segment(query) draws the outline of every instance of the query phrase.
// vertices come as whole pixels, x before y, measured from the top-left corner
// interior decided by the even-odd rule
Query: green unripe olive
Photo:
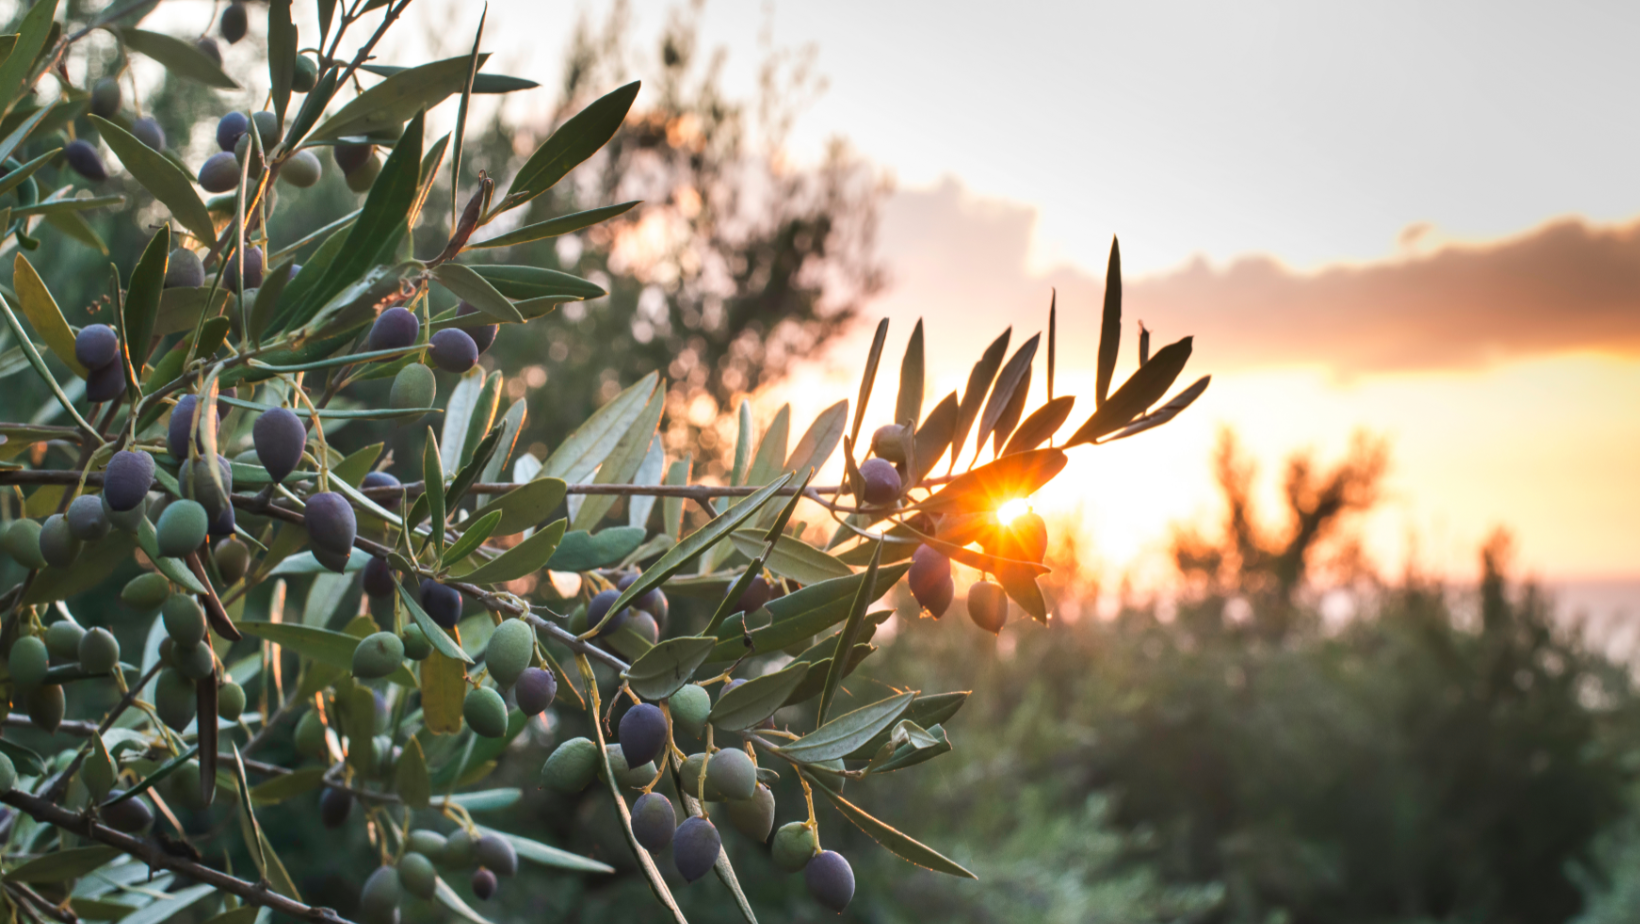
[[[113,787],[116,780],[116,769],[111,762],[98,759],[99,755],[93,753],[81,764],[79,780],[85,787],[93,801],[101,801]]]
[[[640,789],[649,784],[657,776],[657,768],[652,760],[636,768],[629,768],[620,744],[607,744],[605,748],[605,754],[618,786],[634,789]],[[599,777],[602,778],[602,768],[599,767]]]
[[[782,826],[776,831],[771,847],[771,856],[776,866],[788,873],[801,871],[813,857],[819,853],[818,833],[804,822],[792,822]]]
[[[390,390],[389,402],[391,409],[400,410],[431,407],[436,395],[436,381],[433,371],[427,366],[420,363],[413,363],[401,369],[396,375]]]
[[[679,770],[679,777],[686,793],[692,798],[702,798],[709,802],[723,802],[723,795],[714,787],[711,775],[707,770],[708,764],[707,755],[701,751],[688,756]],[[704,790],[700,787],[703,773],[706,777]]]
[[[54,514],[47,518],[40,530],[39,543],[41,556],[49,566],[61,568],[70,567],[80,554],[82,543],[74,537],[64,516],[60,514]]]
[[[197,696],[194,683],[174,669],[167,668],[161,671],[156,679],[154,705],[157,714],[166,725],[175,731],[182,732],[194,718],[197,712]]]
[[[15,786],[17,775],[15,768],[10,758],[0,753],[0,794],[11,793]]]
[[[506,734],[508,722],[506,705],[499,693],[488,687],[479,687],[468,692],[463,703],[463,716],[475,734],[489,738],[501,738]]]
[[[298,753],[311,758],[324,759],[328,756],[328,748],[326,740],[326,728],[317,710],[310,709],[302,715],[297,724],[294,734],[294,745]]]
[[[205,509],[200,503],[190,500],[177,500],[167,505],[161,514],[156,525],[157,543],[160,554],[169,557],[183,557],[199,548],[204,541],[209,527],[209,519]]]
[[[264,150],[269,150],[280,141],[282,137],[279,126],[279,118],[275,112],[265,110],[252,113],[251,119],[263,146]]]
[[[20,519],[12,522],[0,543],[4,547],[4,551],[20,564],[32,571],[46,567],[46,559],[42,556],[40,546],[41,524],[37,521],[26,519]]]
[[[400,883],[405,892],[423,900],[430,900],[435,893],[437,885],[437,874],[431,861],[421,853],[411,851],[405,853],[399,860],[397,866]]]
[[[304,55],[298,56],[292,78],[292,89],[299,93],[306,93],[312,90],[316,85],[318,74],[317,65],[312,58]]]
[[[13,643],[8,659],[8,665],[14,686],[25,692],[34,689],[42,682],[49,666],[49,654],[45,643],[37,637],[28,636],[18,639]]]
[[[520,619],[507,619],[496,627],[487,644],[485,654],[485,662],[491,676],[501,688],[509,688],[529,665],[534,653],[535,636],[530,626]]]
[[[31,722],[38,728],[49,733],[55,732],[63,719],[66,709],[65,697],[61,685],[45,684],[37,687],[30,693],[27,710]]]
[[[120,647],[116,638],[105,629],[98,627],[85,632],[78,645],[78,658],[83,669],[91,674],[104,674],[115,670],[119,663]]]
[[[121,601],[133,609],[143,612],[150,611],[162,605],[170,595],[170,582],[165,576],[156,572],[148,572],[134,578],[125,585],[120,594]]]
[[[757,784],[756,767],[746,753],[736,748],[726,748],[715,752],[707,762],[708,783],[728,800],[750,799],[755,795]]]
[[[168,635],[177,645],[190,647],[199,645],[205,638],[207,625],[203,608],[191,594],[173,593],[163,602],[162,619]]]
[[[197,681],[211,676],[214,666],[210,643],[202,642],[194,645],[173,644],[170,661],[173,667],[189,680]]]
[[[732,800],[727,803],[727,812],[732,825],[745,836],[759,843],[766,842],[773,827],[776,806],[773,794],[768,786],[759,783],[752,798],[745,800]]]
[[[352,671],[356,677],[363,679],[373,679],[385,677],[399,669],[404,659],[404,651],[402,641],[391,632],[375,632],[358,643],[352,658]]]
[[[246,695],[244,690],[239,684],[230,681],[222,685],[218,691],[218,714],[220,718],[229,721],[237,721],[242,714],[246,704]]]
[[[704,733],[704,726],[712,705],[710,696],[704,688],[695,684],[687,684],[672,694],[668,701],[671,716],[674,726],[682,729],[694,737],[701,737]]]
[[[219,573],[226,584],[230,586],[237,583],[249,570],[251,555],[249,548],[235,537],[230,536],[219,541],[213,548],[213,559]]]
[[[361,194],[368,192],[373,183],[380,172],[382,165],[382,160],[376,153],[372,152],[367,160],[358,167],[345,175],[347,186],[353,192]]]
[[[406,846],[408,851],[417,853],[427,858],[435,860],[442,858],[446,844],[446,838],[438,832],[426,829],[416,829],[408,832]]]
[[[207,806],[201,797],[201,768],[199,762],[191,759],[178,766],[165,781],[170,800],[192,810],[201,810]]]
[[[418,662],[426,659],[432,653],[432,644],[420,627],[416,625],[410,625],[406,627],[402,642],[405,657]]]
[[[78,659],[80,639],[85,635],[85,629],[71,620],[65,619],[54,623],[45,630],[45,642],[50,654],[65,659]]]
[[[401,895],[399,875],[396,869],[390,866],[383,866],[378,868],[368,877],[360,894],[358,910],[360,920],[369,924],[387,924],[395,918]]]
[[[322,174],[322,166],[317,156],[308,150],[300,150],[285,161],[280,170],[279,178],[298,188],[310,188],[318,182]]]
[[[593,781],[597,773],[599,758],[598,746],[587,738],[579,737],[564,742],[557,747],[544,763],[541,773],[541,781],[547,787],[564,794],[578,793]]]
[[[458,829],[446,839],[445,846],[442,857],[442,864],[448,868],[459,870],[471,866],[473,862],[473,837],[464,829]]]

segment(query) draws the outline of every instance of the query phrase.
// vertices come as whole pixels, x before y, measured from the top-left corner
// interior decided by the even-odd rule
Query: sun
[[[1015,498],[1004,503],[997,509],[996,514],[999,521],[1005,526],[1010,524],[1016,519],[1026,513],[1030,512],[1030,506],[1027,500],[1023,498]]]

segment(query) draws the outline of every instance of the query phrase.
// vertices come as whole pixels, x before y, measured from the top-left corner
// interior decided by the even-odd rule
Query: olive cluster
[[[219,120],[215,135],[220,150],[206,159],[198,170],[197,183],[206,191],[220,194],[229,193],[238,187],[242,172],[252,180],[259,178],[266,166],[265,157],[281,139],[278,116],[272,111],[259,111],[249,114],[236,111],[227,114]],[[298,188],[308,188],[317,183],[322,175],[322,165],[317,156],[307,149],[300,149],[284,159],[279,169],[279,179]]]
[[[439,870],[452,874],[472,870],[470,882],[474,894],[481,900],[490,900],[498,889],[498,877],[511,877],[517,873],[518,857],[514,845],[502,835],[459,828],[447,836],[428,829],[412,829],[404,838],[403,851],[393,864],[380,866],[368,877],[362,889],[359,904],[359,920],[365,924],[395,924],[400,918],[400,907],[405,895],[426,901],[434,897],[440,882]]]

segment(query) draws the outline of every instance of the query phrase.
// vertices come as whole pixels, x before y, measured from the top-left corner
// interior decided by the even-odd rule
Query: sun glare
[[[1022,515],[1030,511],[1029,503],[1023,498],[1015,498],[1004,503],[999,507],[996,514],[999,521],[1004,525],[1008,525]]]

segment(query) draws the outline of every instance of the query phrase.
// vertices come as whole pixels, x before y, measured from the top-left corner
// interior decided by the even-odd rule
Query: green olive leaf
[[[484,241],[469,244],[468,249],[479,249],[500,247],[526,243],[575,232],[619,216],[641,203],[634,201],[577,212],[529,225]]]
[[[777,749],[784,756],[800,762],[812,764],[844,757],[888,727],[904,712],[914,698],[915,693],[908,692],[894,695],[837,717],[801,738]]]
[[[482,834],[493,834],[511,843],[520,858],[552,868],[595,873],[614,873],[614,868],[602,862],[578,855],[514,834],[479,825],[477,829]]]
[[[622,526],[608,528],[591,535],[584,530],[565,533],[553,556],[544,565],[549,570],[566,572],[587,571],[617,563],[641,545],[645,537],[645,531],[641,528]]]
[[[396,127],[462,90],[469,72],[469,56],[462,55],[395,72],[380,83],[364,91],[314,129],[310,138],[317,140],[353,135],[366,135]]]
[[[540,570],[548,566],[565,534],[566,521],[559,520],[539,530],[532,536],[495,558],[459,576],[461,580],[478,584],[504,583]]]
[[[150,57],[178,76],[220,89],[238,89],[239,85],[213,61],[188,42],[167,35],[134,28],[120,29],[121,42],[128,49]]]
[[[847,800],[811,774],[804,772],[805,776],[813,787],[827,799],[853,824],[892,853],[914,864],[933,871],[968,879],[978,879],[973,873],[933,849],[874,817]]]
[[[834,578],[851,576],[854,572],[848,565],[825,552],[789,536],[781,535],[776,539],[772,550],[763,562],[763,566],[779,576],[788,578],[806,586]],[[755,559],[762,553],[767,537],[762,529],[740,529],[731,534],[730,538],[737,550],[750,559]]]
[[[502,512],[502,518],[492,534],[499,536],[513,535],[544,521],[564,499],[566,484],[561,478],[537,478],[494,499],[475,510],[473,517],[480,517],[492,512]]]
[[[621,675],[640,698],[653,701],[666,698],[686,684],[716,645],[715,639],[697,636],[686,636],[664,640],[650,649],[630,665]]]
[[[98,845],[56,851],[29,861],[5,874],[3,878],[7,881],[35,883],[53,883],[73,880],[100,867],[122,853],[118,849],[109,846]]]
[[[708,715],[708,723],[726,731],[739,731],[752,728],[771,716],[785,704],[792,691],[796,689],[815,665],[795,663],[775,672],[754,678],[721,694]]]
[[[634,81],[596,100],[567,121],[534,152],[515,177],[506,196],[493,211],[498,213],[522,205],[551,188],[572,169],[591,156],[612,138],[623,122],[639,91],[640,82]]]
[[[524,319],[515,306],[484,277],[466,265],[452,262],[446,262],[433,269],[433,276],[437,282],[459,298],[470,304],[479,311],[501,322],[512,323],[521,323]]]

